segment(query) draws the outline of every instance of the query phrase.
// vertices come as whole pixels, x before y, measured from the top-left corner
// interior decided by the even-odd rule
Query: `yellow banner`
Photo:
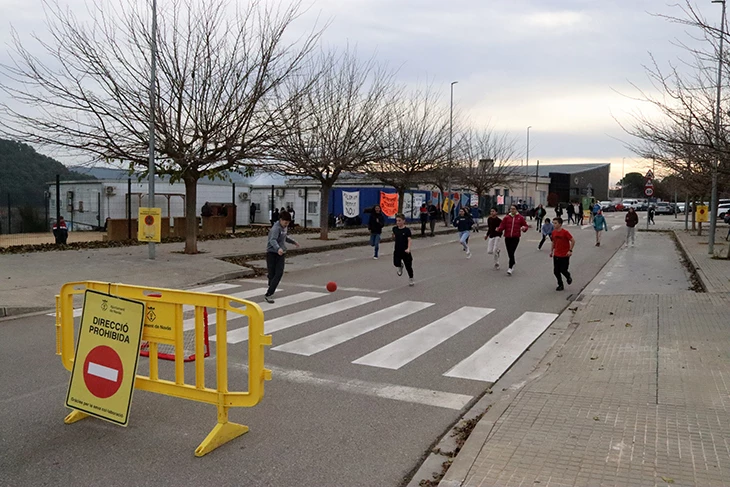
[[[86,290],[83,311],[71,377],[65,406],[123,426],[127,425],[139,354],[145,307],[143,303],[113,296],[94,291]]]
[[[138,241],[155,242],[161,242],[161,208],[139,208],[138,219]]]
[[[446,197],[443,203],[442,210],[447,213],[450,212],[453,207],[453,202],[451,199],[447,198]]]

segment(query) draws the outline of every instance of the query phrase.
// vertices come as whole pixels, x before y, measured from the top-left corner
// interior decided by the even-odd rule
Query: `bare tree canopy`
[[[277,131],[282,109],[273,93],[287,78],[296,75],[320,36],[314,31],[293,43],[286,42],[284,34],[300,13],[299,1],[288,7],[272,7],[260,0],[249,2],[232,16],[224,0],[213,0],[201,3],[190,0],[174,0],[158,13],[156,95],[154,116],[156,172],[185,182],[187,226],[185,253],[196,253],[196,188],[199,178],[220,176],[224,171],[240,170],[247,161],[263,157]],[[115,11],[109,1],[90,7],[91,20],[84,24],[57,4],[45,2],[50,40],[34,37],[44,54],[36,57],[17,32],[13,32],[13,64],[0,66],[0,87],[20,104],[0,104],[0,124],[4,135],[30,143],[46,144],[89,155],[96,160],[117,160],[133,166],[147,167],[151,46],[149,5],[144,2],[122,3]]]
[[[517,166],[512,164],[516,157],[516,140],[511,136],[505,133],[499,134],[491,128],[479,130],[469,128],[461,134],[456,145],[457,155],[454,170],[454,179],[460,186],[470,189],[480,198],[488,193],[493,187],[507,186],[519,176],[516,172]]]
[[[373,61],[360,61],[353,50],[324,52],[310,63],[308,72],[299,77],[291,78],[286,91],[282,93],[282,103],[286,108],[280,120],[282,131],[272,146],[271,155],[273,161],[265,166],[286,174],[312,178],[321,184],[320,226],[322,239],[328,239],[328,214],[330,190],[343,172],[356,172],[378,157],[381,137],[387,123],[386,107],[392,104],[397,94],[391,71]],[[296,100],[287,104],[283,102],[290,100]]]
[[[388,124],[382,135],[381,156],[369,165],[367,171],[384,183],[395,188],[399,196],[399,211],[402,211],[404,192],[409,188],[429,179],[428,174],[447,163],[449,155],[449,110],[440,105],[437,94],[430,87],[411,92],[410,96],[391,106]]]

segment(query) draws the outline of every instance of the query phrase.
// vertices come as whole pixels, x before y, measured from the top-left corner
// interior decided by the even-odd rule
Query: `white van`
[[[623,209],[624,211],[628,211],[629,207],[636,209],[639,205],[639,201],[636,199],[626,199],[622,200]]]

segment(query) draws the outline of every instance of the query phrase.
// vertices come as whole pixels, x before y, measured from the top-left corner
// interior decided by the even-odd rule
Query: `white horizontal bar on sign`
[[[342,324],[276,347],[273,350],[308,356],[318,353],[408,316],[431,306],[435,303],[406,301],[395,305],[355,319]]]
[[[114,382],[116,382],[118,378],[118,370],[99,364],[92,362],[88,362],[87,374],[95,376]]]
[[[392,369],[398,369],[485,317],[495,310],[491,308],[463,307],[454,312],[419,329],[383,347],[352,362],[356,364]]]
[[[452,377],[491,382],[496,382],[535,340],[544,332],[557,317],[557,314],[549,313],[525,312],[518,318],[496,335],[483,346],[443,375]]]
[[[257,289],[249,290],[229,295],[230,297],[240,299],[245,299],[247,298],[261,295],[266,292],[267,288],[259,288]],[[193,330],[195,327],[195,318],[191,317],[183,321],[183,331]],[[216,324],[216,313],[214,312],[209,314],[208,322],[209,324],[209,329]],[[230,310],[227,314],[227,319],[230,320],[241,318],[243,316]],[[194,307],[190,308],[194,310]]]
[[[375,297],[353,296],[344,299],[270,320],[266,321],[264,327],[266,335],[267,334],[289,328],[320,318],[380,299]],[[228,343],[237,343],[248,340],[248,327],[240,328],[228,333]]]
[[[312,292],[304,292],[276,299],[274,303],[264,303],[258,304],[264,312],[265,312],[284,307],[319,298],[328,295],[328,293]],[[231,335],[238,336],[239,330],[245,330],[246,340],[248,337],[248,327],[243,328],[228,332],[228,342],[233,343],[238,343],[230,340]],[[243,316],[236,313],[234,317],[229,319],[234,319]],[[215,335],[211,335],[209,340],[216,341]],[[216,323],[215,319],[213,319],[212,324]],[[267,290],[265,287],[264,292]]]

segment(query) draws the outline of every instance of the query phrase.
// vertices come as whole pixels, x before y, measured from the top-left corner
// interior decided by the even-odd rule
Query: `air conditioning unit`
[[[275,195],[278,197],[283,197],[285,193],[285,190],[283,189],[276,189],[275,191]]]
[[[249,193],[247,192],[242,192],[238,194],[240,201],[244,201],[248,200],[249,196]]]
[[[299,189],[298,192],[298,196],[300,197],[304,197],[305,194],[305,190],[303,189]]]
[[[107,186],[105,189],[105,192],[107,196],[111,196],[115,195],[115,188],[111,186]]]

